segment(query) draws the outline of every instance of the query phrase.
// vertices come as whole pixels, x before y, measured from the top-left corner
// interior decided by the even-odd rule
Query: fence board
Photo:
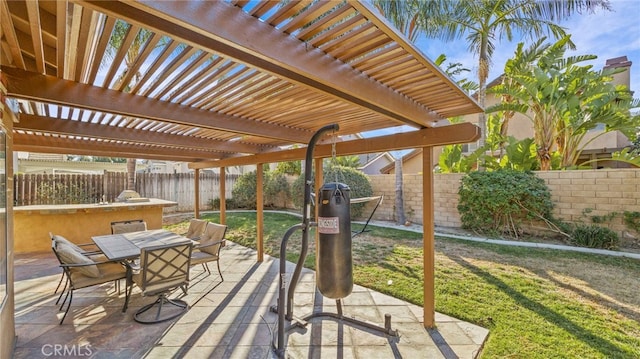
[[[106,172],[102,175],[90,174],[18,174],[14,175],[14,205],[19,206],[46,204],[96,203],[105,200],[113,202],[126,187],[127,180],[126,173],[118,172]],[[177,206],[164,209],[170,212],[193,211],[195,202],[194,181],[194,173],[167,174],[149,173],[137,173],[136,178],[136,191],[143,197],[156,198],[178,202]],[[200,173],[200,210],[206,210],[210,208],[210,201],[219,197],[220,180],[218,174],[212,173]],[[226,175],[226,198],[232,198],[231,190],[238,176],[234,175]]]

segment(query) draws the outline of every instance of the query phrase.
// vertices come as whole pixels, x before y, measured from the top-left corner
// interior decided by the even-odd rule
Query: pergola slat
[[[217,153],[183,149],[178,151],[176,147],[142,146],[138,144],[110,141],[88,141],[80,139],[75,139],[31,134],[29,135],[15,132],[14,135],[14,150],[19,151],[53,153],[78,154],[111,157],[142,158],[147,159],[169,160],[185,162],[194,161],[207,157],[213,159],[222,157]]]
[[[11,17],[11,13],[9,9],[7,0],[0,0],[0,17],[3,34],[7,41],[13,63],[19,68],[26,69],[25,64],[20,45],[18,39],[16,31]]]
[[[224,130],[245,134],[256,134],[296,142],[311,136],[309,132],[283,128],[279,126],[258,123],[238,118],[231,118],[184,106],[147,99],[143,97],[57,79],[47,76],[26,72],[2,66],[2,71],[6,73],[9,79],[8,94],[15,97],[36,100],[47,100],[53,103],[91,109],[126,116],[164,120],[170,122]]]
[[[214,150],[231,153],[259,153],[265,151],[268,147],[242,143],[216,140],[192,136],[174,135],[157,131],[147,131],[116,126],[107,126],[71,120],[54,121],[41,116],[22,114],[19,122],[13,127],[17,130],[54,133],[67,135],[84,136],[109,140],[119,140],[152,144],[163,144],[188,148],[199,148],[203,150]],[[158,122],[156,126],[164,124]]]
[[[29,19],[29,23],[31,28],[31,34],[34,53],[33,54],[38,72],[45,73],[44,45],[42,35],[42,31],[40,21],[40,12],[38,2],[34,1],[27,1],[25,2]]]
[[[182,3],[147,1],[141,1],[127,4],[98,1],[80,2],[106,12],[127,18],[129,20],[159,31],[171,31],[179,37],[203,48],[218,52],[252,66],[262,68],[278,76],[348,102],[374,110],[394,119],[419,127],[430,126],[430,121],[440,119],[436,113],[355,72],[349,70],[339,62],[313,50],[306,49],[304,45],[274,30],[267,24],[259,22],[248,22],[244,13],[233,7],[221,2],[191,3],[189,7]],[[245,30],[241,33],[236,30],[240,26],[245,26]],[[252,33],[251,38],[244,37],[244,33]],[[147,15],[142,19],[142,10]]]

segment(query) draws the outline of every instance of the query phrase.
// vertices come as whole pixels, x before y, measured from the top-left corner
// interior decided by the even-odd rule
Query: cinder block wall
[[[599,170],[562,171],[536,172],[536,175],[544,180],[551,191],[555,209],[555,215],[566,221],[573,222],[586,221],[584,214],[585,210],[592,210],[587,216],[605,216],[615,212],[622,214],[625,211],[640,211],[640,169],[601,169]],[[621,215],[612,219],[608,227],[622,235],[626,229]]]
[[[555,208],[555,215],[563,220],[571,222],[587,221],[583,211],[591,209],[589,216],[605,216],[613,212],[622,213],[626,211],[640,211],[640,169],[600,169],[598,170],[554,171],[536,172],[537,176],[545,181],[551,192]],[[452,227],[461,227],[461,222],[457,209],[458,201],[458,190],[463,174],[434,174],[434,184],[435,222],[437,226]],[[422,224],[422,174],[407,174],[402,177],[404,182],[403,193],[407,221]],[[384,194],[385,198],[373,219],[389,221],[395,220],[395,175],[370,175],[374,195]],[[622,236],[626,229],[621,216],[617,216],[607,225]],[[375,204],[369,203],[364,213],[368,214]]]

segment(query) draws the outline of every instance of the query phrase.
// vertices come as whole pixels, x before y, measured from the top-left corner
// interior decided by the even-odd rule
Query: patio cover
[[[284,161],[303,158],[303,150],[282,150],[289,145],[304,146],[318,128],[337,122],[340,136],[407,125],[418,131],[340,143],[336,149],[339,155],[422,147],[429,150],[435,145],[472,142],[480,136],[478,128],[470,124],[442,126],[445,119],[483,111],[475,102],[367,3],[356,1],[83,1],[0,0],[0,69],[7,83],[8,97],[18,99],[20,115],[13,127],[13,150],[22,151],[184,161],[193,169]],[[425,176],[425,229],[432,219],[430,176]],[[319,146],[316,157],[331,156],[330,148]],[[116,47],[113,39],[114,29],[124,30]],[[431,236],[425,233],[425,253]],[[432,165],[425,154],[425,167]]]

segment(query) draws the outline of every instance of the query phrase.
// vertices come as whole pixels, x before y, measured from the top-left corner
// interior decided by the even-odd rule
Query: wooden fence
[[[136,180],[136,187],[137,191],[142,197],[157,198],[178,202],[178,206],[168,210],[181,212],[194,210],[195,197],[194,182],[194,173],[168,174],[155,174],[151,173],[137,175]],[[200,185],[199,189],[200,193],[200,210],[205,210],[210,209],[210,201],[219,197],[220,179],[218,174],[212,173],[200,173],[199,180]],[[232,189],[239,175],[231,175],[227,174],[225,178],[225,195],[227,199],[232,198]]]
[[[113,202],[126,187],[127,180],[126,173],[118,172],[109,172],[100,175],[90,174],[16,174],[14,180],[15,206],[54,204],[97,203],[104,200]],[[136,190],[142,197],[157,198],[177,202],[178,206],[166,208],[167,212],[193,211],[195,202],[194,181],[194,174],[166,174],[146,173],[136,175]],[[212,173],[200,173],[200,210],[209,209],[211,200],[219,197],[220,179],[218,174]],[[231,192],[238,175],[226,175],[226,197],[231,199]]]

